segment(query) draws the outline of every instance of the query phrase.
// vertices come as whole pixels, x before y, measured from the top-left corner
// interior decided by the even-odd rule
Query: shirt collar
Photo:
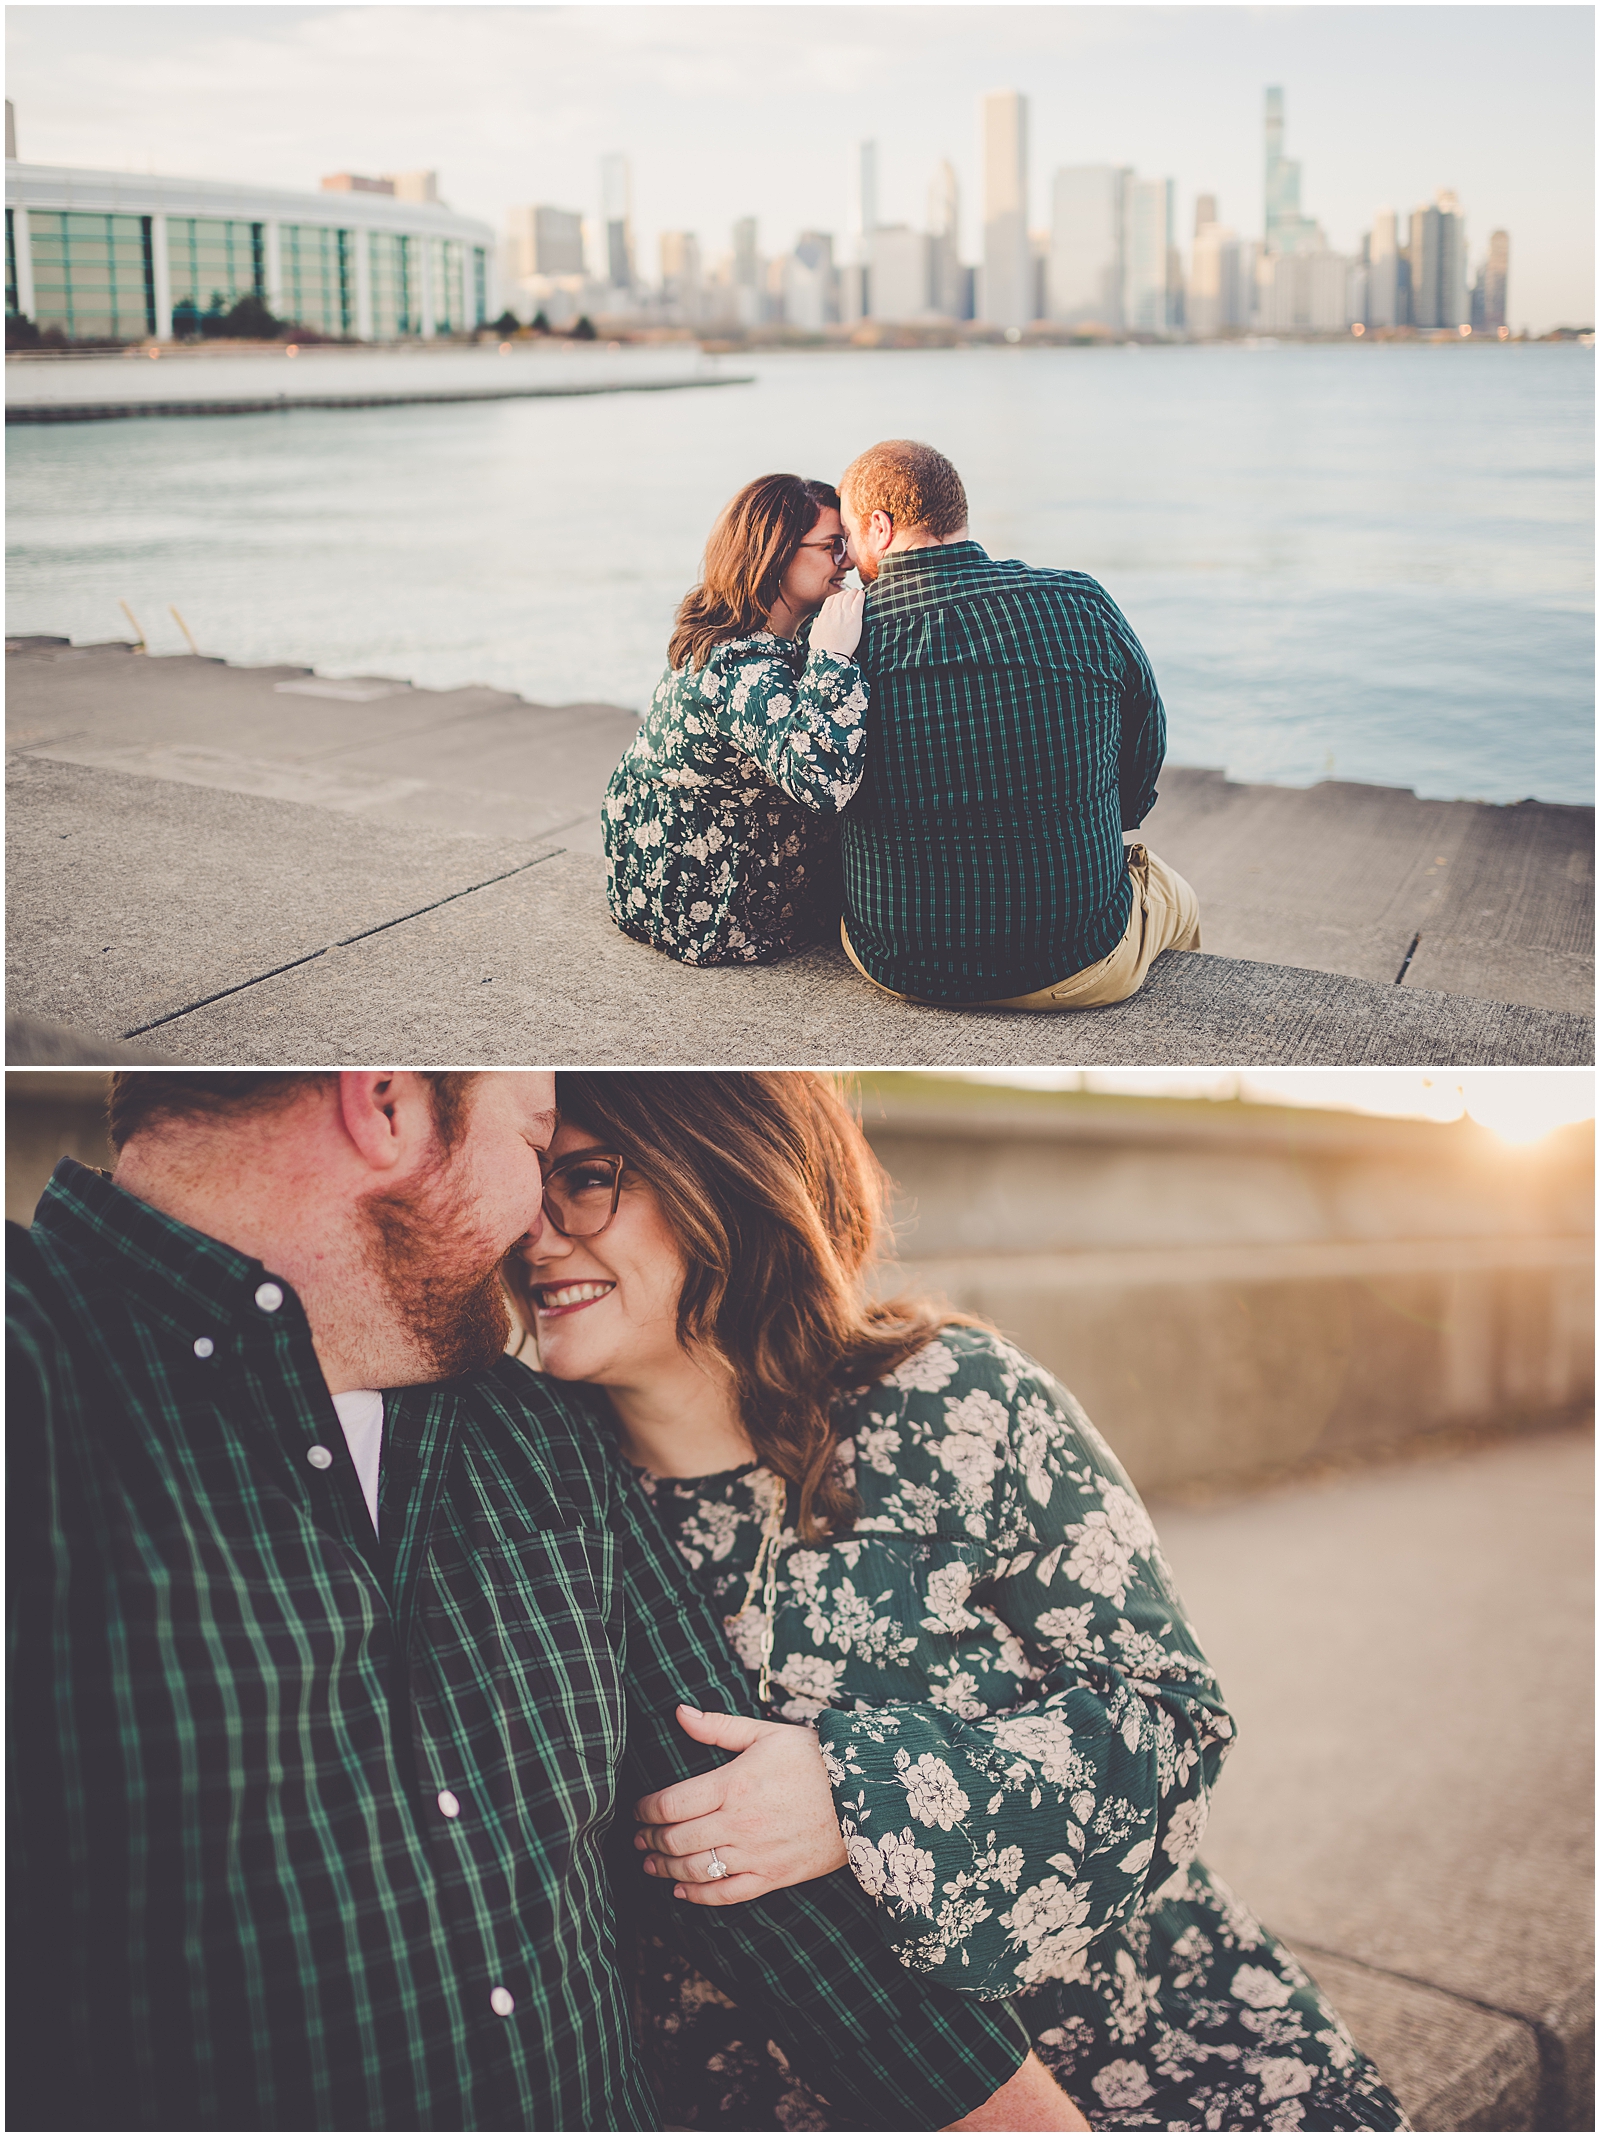
[[[932,570],[990,561],[980,544],[970,538],[957,543],[931,545],[893,552],[882,559],[879,571],[879,580]]]

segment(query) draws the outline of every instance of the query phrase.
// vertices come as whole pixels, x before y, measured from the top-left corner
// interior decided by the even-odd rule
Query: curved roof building
[[[76,339],[168,340],[209,312],[225,312],[244,295],[258,296],[275,316],[324,334],[381,342],[469,331],[490,317],[493,234],[489,226],[437,204],[366,190],[289,191],[218,181],[44,166],[6,161],[6,311]]]

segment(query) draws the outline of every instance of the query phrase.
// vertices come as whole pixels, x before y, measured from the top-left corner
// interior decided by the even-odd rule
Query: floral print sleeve
[[[1037,1365],[985,1330],[951,1326],[889,1376],[842,1399],[837,1421],[862,1509],[850,1532],[816,1546],[782,1534],[772,1643],[776,1714],[818,1729],[855,1875],[878,1901],[880,1929],[903,1963],[971,1993],[1010,1996],[1046,2065],[1099,2129],[1406,2130],[1407,2120],[1305,1969],[1195,1855],[1231,1726],[1135,1491],[1072,1397]],[[659,1946],[642,1954],[637,1980],[642,2037],[670,2129],[833,2128],[825,2071],[798,2071],[676,1953]],[[778,1481],[755,1463],[714,1477],[640,1479],[753,1677],[766,1641],[761,1607],[743,1608]]]
[[[796,801],[820,814],[837,815],[854,797],[864,772],[864,716],[868,700],[860,669],[851,658],[825,651],[808,652],[798,679],[782,652],[752,658],[744,641],[735,649],[717,648],[700,676],[703,717],[761,769],[770,781]]]
[[[1068,1392],[1024,1356],[995,1339],[952,1329],[861,1398],[854,1441],[857,1467],[892,1479],[852,1537],[825,1553],[793,1552],[787,1566],[809,1624],[811,1659],[839,1657],[839,1691],[855,1657],[899,1655],[907,1677],[923,1677],[923,1694],[866,1709],[835,1700],[815,1715],[855,1876],[884,1907],[884,1932],[906,1965],[980,1994],[1001,1994],[1071,1973],[1091,1943],[1168,1883],[1176,1892],[1201,1841],[1209,1792],[1233,1732],[1213,1676],[1186,1622],[1146,1513],[1116,1461]],[[776,1677],[787,1668],[780,1621]],[[885,1554],[891,1535],[919,1542]],[[813,1665],[808,1689],[825,1689]]]

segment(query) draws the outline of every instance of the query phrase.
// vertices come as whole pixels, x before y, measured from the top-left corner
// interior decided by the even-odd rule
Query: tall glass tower
[[[1264,249],[1269,253],[1291,253],[1321,248],[1322,238],[1317,224],[1300,212],[1300,163],[1284,156],[1284,96],[1281,87],[1268,87],[1265,92],[1265,168]]]
[[[634,279],[633,242],[631,219],[631,175],[628,157],[614,152],[601,158],[602,217],[605,231],[605,251],[607,280],[617,289],[630,289]]]

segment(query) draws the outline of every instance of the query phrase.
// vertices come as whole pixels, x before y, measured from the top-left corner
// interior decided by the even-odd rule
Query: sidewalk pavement
[[[1423,803],[1385,788],[1240,788],[1212,773],[1168,769],[1149,835],[1201,892],[1205,953],[1167,953],[1132,1002],[1068,1016],[927,1009],[878,994],[827,944],[772,967],[692,971],[619,936],[606,913],[597,808],[605,776],[634,729],[633,716],[605,706],[537,707],[487,687],[434,694],[381,678],[330,681],[296,668],[236,669],[198,658],[132,658],[127,649],[24,639],[8,654],[10,1009],[32,1023],[88,1034],[86,1060],[127,1042],[193,1061],[357,1060],[385,1053],[472,1062],[986,1064],[1080,1061],[1085,1065],[1589,1063],[1592,1059],[1592,810]]]
[[[1451,1458],[1431,1457],[1203,1506],[1158,1502],[1152,1510],[1174,1572],[1241,1730],[1220,1782],[1202,1856],[1303,1959],[1422,2130],[1593,2130],[1592,1434],[1570,1431],[1514,1439]]]

